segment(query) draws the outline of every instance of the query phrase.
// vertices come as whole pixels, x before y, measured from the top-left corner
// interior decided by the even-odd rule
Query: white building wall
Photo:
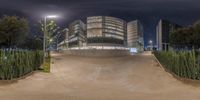
[[[142,48],[143,50],[144,45],[143,32],[143,28],[142,24],[137,20],[135,20],[130,22],[127,24],[127,37],[128,47],[133,47],[140,48],[140,50],[142,46]],[[140,42],[141,44],[139,44]],[[141,46],[139,45],[143,45]]]
[[[162,50],[162,21],[161,19],[158,23],[157,27],[156,28],[157,42],[157,44],[158,48],[157,46],[158,50]]]

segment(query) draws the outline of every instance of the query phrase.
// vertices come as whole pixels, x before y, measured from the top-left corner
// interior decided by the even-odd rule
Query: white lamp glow
[[[46,18],[57,18],[59,16],[55,15],[50,15],[46,16]]]
[[[151,44],[154,42],[151,40],[148,42]]]

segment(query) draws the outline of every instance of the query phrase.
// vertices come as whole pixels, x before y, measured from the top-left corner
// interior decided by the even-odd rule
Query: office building
[[[167,20],[163,20],[161,19],[158,24],[156,28],[157,40],[157,49],[160,50],[165,50],[165,51],[169,50],[170,47],[169,42],[170,33],[171,33],[180,28],[181,28],[181,26],[177,24],[171,22]]]
[[[137,50],[142,51],[144,50],[144,44],[143,33],[144,35],[143,31],[144,33],[143,27],[139,20],[133,20],[135,21],[128,22],[127,25],[127,39],[128,47],[131,48],[137,48]]]
[[[81,20],[77,20],[73,22],[69,25],[68,43],[68,46],[71,47],[81,47],[85,45],[87,39],[86,38],[86,26]]]
[[[62,34],[57,34],[61,36],[58,36],[57,43],[58,41],[58,48],[59,50],[63,50],[68,48],[68,38],[69,30],[70,29],[66,28],[60,33]]]
[[[87,20],[87,45],[90,46],[126,46],[127,44],[127,25],[125,21],[121,19],[113,17],[103,16],[95,16],[91,17],[88,17]]]

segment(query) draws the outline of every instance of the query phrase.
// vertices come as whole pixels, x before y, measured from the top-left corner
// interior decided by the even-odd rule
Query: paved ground
[[[200,100],[200,84],[188,83],[184,83],[175,79],[169,74],[164,71],[156,64],[151,55],[147,54],[138,55],[126,57],[108,58],[92,58],[80,57],[66,56],[59,54],[54,54],[53,64],[52,69],[52,73],[48,74],[38,72],[26,78],[16,82],[8,84],[3,83],[5,82],[0,82],[0,100]]]

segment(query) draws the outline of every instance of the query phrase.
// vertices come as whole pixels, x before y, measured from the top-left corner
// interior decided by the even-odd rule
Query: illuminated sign
[[[133,53],[137,53],[137,51],[138,53],[137,48],[130,48],[130,52]]]

